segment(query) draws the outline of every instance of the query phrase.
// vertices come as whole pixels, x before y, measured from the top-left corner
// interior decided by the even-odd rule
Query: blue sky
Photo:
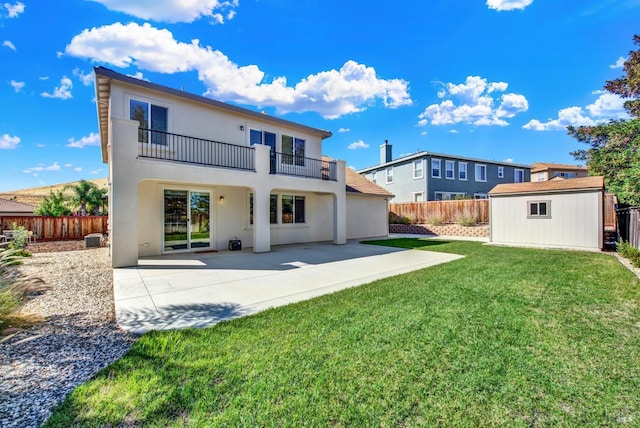
[[[640,30],[640,0],[438,0],[399,2],[288,0],[108,0],[0,1],[0,192],[107,176],[100,154],[92,71],[96,64],[158,83],[332,131],[334,136],[325,141],[324,154],[347,161],[348,166],[359,169],[379,163],[379,146],[388,138],[396,157],[421,150],[527,164],[534,162],[575,163],[569,152],[582,146],[566,134],[566,126],[588,124],[625,117],[621,99],[601,91],[606,80],[622,76],[622,64],[633,46],[631,37]]]

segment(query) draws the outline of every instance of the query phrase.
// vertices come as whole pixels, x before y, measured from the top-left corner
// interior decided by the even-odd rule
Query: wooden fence
[[[458,200],[436,201],[409,203],[389,203],[389,212],[397,216],[407,218],[416,223],[428,223],[428,219],[436,217],[442,219],[444,223],[457,223],[457,218],[460,214],[473,215],[476,219],[476,223],[489,223],[489,199],[476,199],[472,200]]]
[[[617,221],[616,208],[618,203],[617,198],[615,194],[607,193],[606,192],[604,202],[604,222],[606,231],[615,231],[617,227]]]
[[[18,226],[22,226],[27,230],[32,231],[38,240],[81,240],[87,235],[94,233],[98,233],[107,234],[108,216],[63,216],[59,217],[37,216],[0,216],[0,230],[7,230],[12,229],[14,223]]]

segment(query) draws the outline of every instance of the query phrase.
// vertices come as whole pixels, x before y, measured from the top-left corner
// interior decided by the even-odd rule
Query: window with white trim
[[[455,179],[455,165],[454,161],[450,160],[446,160],[445,163],[445,178],[448,179]]]
[[[143,143],[149,143],[163,145],[167,145],[168,117],[168,107],[156,105],[149,102],[132,98],[129,101],[129,115],[131,120],[136,120],[139,122],[138,137],[138,142]]]
[[[483,164],[476,164],[475,167],[475,181],[478,182],[486,182],[487,180],[487,166]]]
[[[525,177],[524,170],[522,169],[515,169],[514,172],[514,181],[515,183],[519,183],[524,182],[524,175]]]
[[[305,196],[289,195],[281,195],[281,208],[282,222],[283,224],[294,223],[305,223]]]
[[[423,160],[421,159],[417,159],[413,161],[413,177],[414,179],[418,179],[423,178]]]
[[[281,163],[290,165],[305,166],[305,140],[287,135],[281,135],[281,146],[282,156]]]
[[[551,200],[545,201],[528,201],[528,207],[527,218],[550,218],[551,216],[550,210]]]
[[[393,182],[393,167],[387,167],[386,170],[386,183],[388,184],[392,184]]]
[[[414,192],[413,195],[413,202],[423,202],[424,200],[424,192]]]
[[[461,180],[467,180],[467,162],[458,162],[458,179]]]
[[[371,177],[372,177],[371,181],[374,183],[377,183],[377,176],[376,171],[373,171]]]
[[[545,181],[545,173],[543,172],[539,172],[538,175],[538,179],[539,183],[541,181]]]
[[[498,166],[498,178],[504,178],[504,166]]]
[[[441,178],[441,160],[439,159],[432,159],[431,162],[431,169],[432,177],[435,178]]]
[[[488,199],[488,194],[486,193],[474,193],[474,199]]]

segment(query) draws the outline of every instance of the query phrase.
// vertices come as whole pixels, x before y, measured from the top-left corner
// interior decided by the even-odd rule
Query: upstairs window
[[[441,160],[439,159],[432,159],[431,164],[432,177],[435,178],[441,178]]]
[[[498,178],[504,178],[504,167],[502,166],[498,166]]]
[[[291,165],[304,166],[305,164],[305,140],[286,135],[282,135],[282,163]]]
[[[487,174],[487,169],[486,165],[480,164],[476,164],[475,169],[475,181],[480,182],[485,182],[487,181],[487,177],[486,172]]]
[[[393,167],[390,167],[386,168],[386,183],[389,184],[393,183]]]
[[[377,183],[377,176],[376,171],[373,171],[372,173],[371,180],[373,183]]]
[[[465,162],[458,162],[459,180],[467,180],[467,163]]]
[[[446,162],[445,160],[445,178],[448,179],[455,179],[454,172],[455,174],[454,168],[455,166],[454,161],[447,160]]]
[[[130,119],[139,121],[138,138],[138,142],[143,143],[149,143],[163,145],[167,145],[168,115],[168,108],[132,98],[129,105],[130,113]]]
[[[515,183],[519,183],[524,182],[524,170],[522,169],[515,169],[514,172],[514,181]]]
[[[413,161],[413,177],[414,179],[418,179],[423,178],[423,160],[421,159],[417,159]]]

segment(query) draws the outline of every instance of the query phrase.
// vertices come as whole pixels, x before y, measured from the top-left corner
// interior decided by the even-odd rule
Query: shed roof
[[[346,189],[347,193],[356,194],[377,195],[375,196],[393,197],[394,195],[383,188],[357,173],[350,168],[346,168]]]
[[[0,198],[0,212],[13,212],[30,213],[34,213],[34,207],[30,205],[18,202]]]
[[[538,193],[555,192],[573,190],[604,190],[604,176],[591,176],[587,177],[560,180],[556,180],[537,182],[528,182],[500,184],[494,187],[489,193],[489,195],[516,194],[527,193]]]

